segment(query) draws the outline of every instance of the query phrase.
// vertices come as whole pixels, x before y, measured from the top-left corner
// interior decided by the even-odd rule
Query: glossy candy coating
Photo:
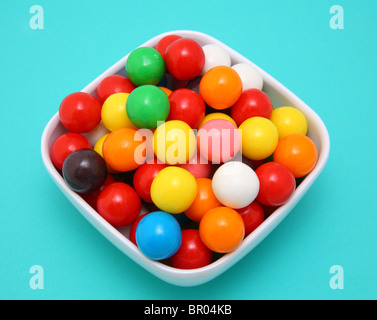
[[[228,108],[232,106],[239,98],[242,92],[242,82],[236,71],[230,67],[226,66],[218,66],[214,67],[205,73],[201,80],[199,87],[200,93],[205,102],[211,107],[215,109],[220,110]]]
[[[129,225],[134,222],[137,218],[141,209],[141,201],[135,190],[127,184],[122,182],[116,182],[109,185],[101,191],[97,199],[97,209],[100,215],[113,226],[117,227],[121,227]]]
[[[221,165],[216,171],[212,179],[212,188],[216,197],[223,205],[237,209],[242,208],[250,204],[257,196],[259,189],[259,181],[254,171],[247,165],[238,161],[230,161]]]
[[[109,133],[102,145],[103,156],[107,164],[113,169],[120,172],[131,171],[143,164],[145,160],[145,144],[140,134],[132,128],[121,128]]]
[[[263,204],[269,206],[279,206],[285,203],[290,197],[294,191],[296,186],[296,182],[294,177],[292,173],[284,166],[278,163],[274,162],[269,162],[264,164],[263,164],[256,169],[256,173],[260,182],[260,189],[257,198],[258,201]]]
[[[182,38],[175,41],[170,44],[167,49],[165,53],[165,59],[167,68],[172,75],[178,80],[190,80],[200,75],[203,69],[205,61],[204,53],[200,45],[195,41],[191,39],[186,38]]]
[[[267,94],[257,89],[248,89],[243,92],[237,102],[232,106],[231,111],[231,116],[239,127],[246,119],[257,116],[267,118],[269,120],[273,111],[273,106],[271,101]]]
[[[203,75],[210,69],[216,66],[226,66],[230,67],[231,65],[231,59],[229,54],[225,49],[220,46],[216,44],[207,44],[202,47],[203,51],[205,55],[205,63],[201,75]]]
[[[196,148],[196,140],[195,133],[188,124],[180,120],[170,120],[160,125],[155,131],[153,137],[153,150],[158,159],[163,163],[174,165],[186,163],[194,155]]]
[[[237,209],[236,210],[240,215],[244,222],[245,228],[245,237],[248,235],[258,227],[264,220],[264,210],[261,204],[260,204],[256,201],[254,201],[247,206],[243,208]]]
[[[297,109],[292,107],[286,106],[285,106],[274,109],[272,112],[270,120],[274,123],[278,131],[280,139],[288,135],[293,134],[299,134],[306,135],[308,127],[307,121],[303,113]]]
[[[233,209],[226,207],[217,207],[208,211],[203,217],[200,222],[199,231],[201,239],[206,246],[212,251],[220,253],[224,253],[232,251],[240,245],[244,237],[245,229],[243,220],[239,214]]]
[[[103,79],[98,86],[96,90],[96,94],[99,102],[103,104],[108,97],[113,94],[118,93],[130,93],[134,88],[135,90],[135,85],[126,77],[120,75],[114,74],[116,75],[111,75]]]
[[[164,59],[166,50],[170,44],[171,44],[175,41],[182,38],[181,36],[172,34],[174,35],[168,35],[160,39],[155,48],[161,55]]]
[[[194,269],[206,266],[210,263],[214,252],[207,248],[200,238],[199,231],[194,229],[187,229],[182,231],[182,238],[181,245],[177,252],[172,256],[168,259],[173,267],[181,269]]]
[[[101,112],[101,118],[104,124],[109,131],[113,131],[120,128],[127,128],[138,129],[130,120],[127,115],[126,108],[126,103],[129,97],[129,93],[116,93],[109,96],[103,104]]]
[[[164,211],[175,214],[183,212],[189,208],[195,199],[197,192],[197,182],[193,175],[180,167],[170,166],[161,170],[155,177],[151,186],[151,197],[154,204],[159,208]]]
[[[193,129],[197,128],[203,120],[205,116],[205,105],[204,101],[200,95],[194,91],[190,89],[185,88],[181,88],[172,92],[169,96],[170,107],[170,111],[167,120],[180,120],[185,122]]]
[[[136,230],[136,241],[139,248],[144,255],[153,260],[162,260],[170,257],[177,252],[181,244],[182,236],[180,225],[174,217],[168,213],[161,211],[157,211],[148,214],[139,221]]]
[[[64,127],[73,132],[80,133],[85,133],[90,131],[94,129],[99,123],[101,119],[101,105],[99,101],[93,96],[87,93],[81,92],[75,92],[65,97],[61,103],[59,109],[59,116],[60,120]]]
[[[241,79],[242,80],[243,90],[244,91],[248,89],[254,88],[260,90],[262,90],[263,86],[263,79],[260,73],[256,68],[249,64],[243,63],[239,63],[232,66],[232,68],[237,72]]]
[[[128,77],[134,85],[139,86],[148,84],[153,85],[157,85],[163,79],[165,72],[165,64],[164,60],[161,55],[156,49],[149,47],[139,47],[130,53],[125,66]]]
[[[239,127],[242,132],[242,154],[246,157],[251,160],[261,160],[266,158],[270,156],[275,150],[279,139],[277,130],[273,123],[270,120],[263,117],[253,117],[244,121]]]
[[[126,109],[127,115],[132,124],[139,128],[143,128],[152,129],[157,127],[159,121],[165,121],[168,117],[170,108],[169,99],[165,92],[157,86],[151,85],[142,85],[131,92],[128,97],[126,104]]]
[[[91,148],[91,144],[86,137],[78,133],[71,132],[67,132],[59,136],[52,144],[50,154],[51,160],[57,169],[61,171],[63,166],[64,161],[69,154],[80,149],[87,148]]]
[[[208,178],[200,178],[196,179],[197,185],[197,193],[195,198],[193,202],[189,208],[185,212],[187,217],[194,221],[199,222],[207,211],[213,208],[222,205],[217,199],[212,189],[212,180]]]
[[[89,193],[101,187],[105,181],[107,176],[107,167],[105,162],[101,156],[95,151],[91,149],[80,149],[67,156],[63,164],[62,170],[63,178],[72,190],[78,193]]]
[[[304,176],[310,173],[315,166],[317,160],[318,154],[316,146],[312,140],[308,137],[304,135],[300,134],[293,134],[284,137],[280,139],[275,151],[273,155],[273,160],[283,165],[289,169],[293,174],[295,178],[299,178]]]

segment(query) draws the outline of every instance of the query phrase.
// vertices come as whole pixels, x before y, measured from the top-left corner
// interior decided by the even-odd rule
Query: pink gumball
[[[224,119],[212,119],[204,124],[198,131],[197,138],[198,147],[202,156],[203,156],[214,163],[220,163],[228,161],[234,157],[239,151],[241,143],[240,135],[235,125],[229,121]]]

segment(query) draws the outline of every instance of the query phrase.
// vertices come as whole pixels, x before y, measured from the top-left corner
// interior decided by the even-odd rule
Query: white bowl
[[[137,263],[156,276],[169,283],[181,286],[193,286],[202,284],[211,280],[225,271],[237,262],[249,252],[267,236],[287,215],[303,196],[316,179],[326,164],[329,154],[330,144],[328,132],[323,122],[315,112],[291,92],[276,80],[246,58],[214,38],[200,32],[182,30],[164,33],[146,42],[142,46],[154,47],[161,38],[169,34],[175,34],[195,40],[201,45],[210,44],[218,44],[230,53],[233,65],[237,63],[247,63],[252,65],[260,71],[264,81],[263,91],[267,92],[273,103],[274,107],[285,106],[292,106],[304,113],[308,122],[308,135],[314,142],[318,150],[318,161],[312,172],[301,182],[288,202],[274,211],[256,230],[246,237],[240,246],[235,250],[223,256],[209,265],[201,268],[190,270],[183,270],[174,268],[157,261],[152,261],[142,254],[139,250],[128,238],[130,228],[114,228],[105,220],[77,194],[70,189],[52,163],[50,156],[51,145],[58,136],[66,131],[60,122],[58,112],[54,115],[47,125],[42,135],[41,148],[42,157],[45,167],[55,183],[73,204],[92,225],[119,249]],[[82,91],[95,95],[96,88],[103,78],[113,74],[120,74],[125,75],[125,65],[128,54],[84,88]]]

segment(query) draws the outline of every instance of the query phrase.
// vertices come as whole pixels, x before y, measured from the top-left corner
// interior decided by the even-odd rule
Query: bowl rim
[[[241,61],[252,65],[260,72],[265,83],[272,87],[277,93],[294,102],[295,106],[306,114],[318,128],[320,148],[316,165],[309,175],[305,177],[289,200],[283,205],[277,208],[260,226],[244,239],[238,248],[206,266],[201,268],[184,270],[172,267],[157,261],[151,260],[144,256],[134,244],[116,228],[112,226],[104,219],[86,202],[77,194],[68,187],[60,174],[55,168],[51,161],[49,148],[52,133],[56,130],[60,123],[58,111],[48,122],[43,132],[41,142],[41,153],[44,166],[51,177],[60,189],[88,221],[101,233],[120,250],[141,266],[159,278],[171,284],[182,286],[193,286],[202,284],[213,279],[228,269],[248,253],[264,239],[286,216],[303,196],[325,167],[329,156],[330,148],[330,138],[326,127],[321,119],[313,110],[294,94],[269,74],[242,55],[213,37],[201,32],[189,30],[177,30],[161,33],[139,46],[155,46],[160,39],[167,35],[176,34],[186,37],[198,39],[202,42],[218,44],[228,51],[234,61]],[[91,82],[81,91],[91,93],[98,85],[103,78],[119,72],[124,66],[129,54],[121,59]]]

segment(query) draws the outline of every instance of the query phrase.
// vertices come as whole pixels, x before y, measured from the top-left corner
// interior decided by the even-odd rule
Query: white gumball
[[[249,89],[253,88],[255,89],[262,90],[263,86],[263,79],[260,73],[256,68],[251,65],[244,63],[238,63],[240,64],[233,65],[232,68],[233,69],[237,72],[240,77],[242,81],[243,87],[243,91]]]
[[[257,197],[259,190],[259,180],[254,170],[244,163],[237,161],[229,161],[220,166],[216,171],[212,179],[212,185],[213,191],[217,199],[224,205],[236,209],[242,208],[250,204]]]
[[[201,75],[203,75],[210,69],[216,66],[226,66],[230,67],[231,65],[231,60],[230,56],[227,51],[218,45],[214,44],[207,44],[209,45],[205,45],[202,47],[205,57],[205,62]]]

